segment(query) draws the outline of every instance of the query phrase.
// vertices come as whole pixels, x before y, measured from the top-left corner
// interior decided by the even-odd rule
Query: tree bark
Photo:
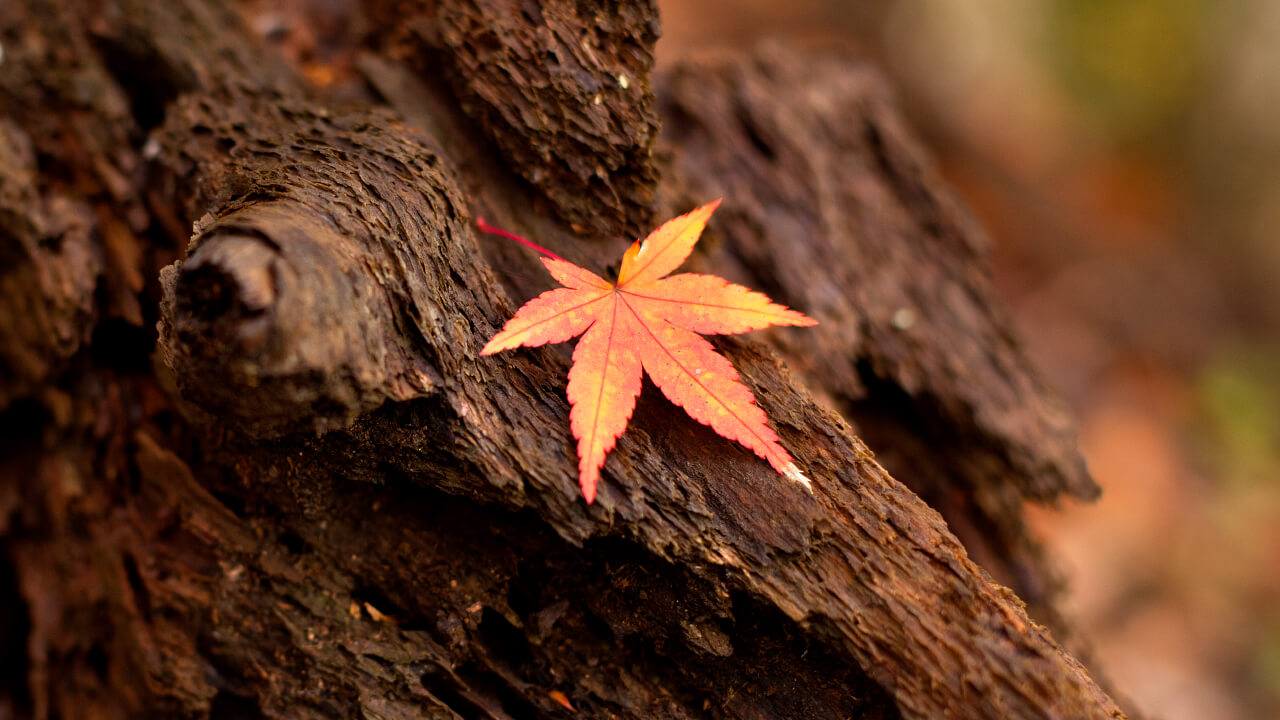
[[[1053,607],[1057,580],[1023,527],[1021,503],[1097,493],[1075,452],[1072,426],[1020,351],[988,280],[982,236],[934,174],[874,70],[855,59],[782,47],[651,72],[658,22],[653,4],[370,1],[344,10],[331,64],[357,79],[326,92],[246,26],[246,9],[213,0],[28,0],[0,7],[0,410],[1,593],[13,611],[0,627],[0,650],[13,668],[0,699],[0,715],[19,717],[400,718],[681,717],[1124,717],[1108,695],[1050,633],[1071,637]],[[473,231],[477,214],[601,272],[656,221],[723,194],[726,199],[689,266],[745,283],[820,320],[818,326],[717,339],[814,485],[810,493],[671,406],[648,386],[589,507],[579,493],[564,390],[569,346],[480,358],[477,351],[522,301],[551,285],[532,256]]]

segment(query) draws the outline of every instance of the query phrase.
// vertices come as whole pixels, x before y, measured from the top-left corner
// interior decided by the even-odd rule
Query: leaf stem
[[[476,217],[477,227],[483,232],[500,236],[515,241],[554,259],[566,262],[562,257],[528,240],[514,234],[490,225],[482,217]]]

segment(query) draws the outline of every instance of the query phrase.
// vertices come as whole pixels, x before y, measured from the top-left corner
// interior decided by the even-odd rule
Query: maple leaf
[[[567,388],[572,433],[578,442],[580,484],[587,503],[592,503],[604,459],[626,428],[641,389],[642,369],[669,400],[722,436],[745,445],[788,478],[809,485],[781,444],[749,389],[739,382],[734,366],[699,335],[740,333],[776,325],[813,326],[817,321],[771,301],[767,296],[713,275],[685,274],[667,276],[687,259],[712,213],[721,204],[719,199],[663,224],[645,239],[634,242],[625,253],[616,285],[555,255],[541,261],[563,287],[549,291],[526,303],[480,351],[484,356],[510,349],[562,342],[583,334],[574,352]]]

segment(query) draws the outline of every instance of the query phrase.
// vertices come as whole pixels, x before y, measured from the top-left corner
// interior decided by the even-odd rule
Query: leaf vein
[[[543,324],[554,321],[571,312],[592,304],[608,296],[608,292],[593,299],[565,309],[554,315],[537,321],[520,330],[514,337],[518,337],[526,334]]]
[[[699,377],[682,364],[666,346],[661,342],[653,331],[639,314],[623,297],[621,300],[636,318],[637,322],[646,331],[657,346],[663,350],[674,365],[679,368],[683,373],[709,397],[715,400],[731,416],[769,452],[770,441],[758,434],[750,424],[744,420],[724,401],[702,383]]]
[[[598,433],[598,426],[603,400],[604,391],[607,385],[607,376],[610,365],[610,359],[614,337],[617,330],[617,304],[615,301],[605,351],[603,367],[601,373],[599,386],[590,437],[587,447],[594,450],[596,437]]]
[[[785,317],[787,312],[772,311],[768,309],[762,310],[722,304],[657,297],[644,295],[620,288],[619,291],[627,295],[641,299],[704,307],[729,310],[740,312],[746,312],[777,317]]]

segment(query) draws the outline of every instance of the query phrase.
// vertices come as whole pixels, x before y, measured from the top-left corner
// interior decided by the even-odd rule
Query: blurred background
[[[745,49],[769,37],[820,47],[851,48],[879,65],[895,84],[905,112],[993,239],[996,282],[1015,314],[1022,337],[1042,371],[1076,411],[1081,448],[1105,494],[1097,504],[1028,509],[1033,525],[1070,580],[1065,609],[1095,648],[1098,664],[1141,716],[1166,720],[1280,718],[1280,120],[1280,3],[1270,0],[890,0],[854,3],[836,0],[658,0],[664,14],[659,64],[722,48]]]

